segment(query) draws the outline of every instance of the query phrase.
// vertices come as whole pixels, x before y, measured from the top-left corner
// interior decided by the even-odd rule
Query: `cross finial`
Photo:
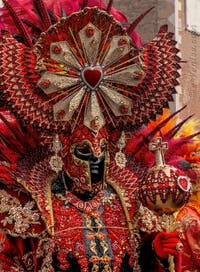
[[[151,151],[155,151],[156,159],[156,166],[163,167],[164,167],[165,164],[164,153],[168,148],[168,143],[166,142],[162,142],[162,138],[161,137],[157,137],[150,143],[149,144],[149,150]]]

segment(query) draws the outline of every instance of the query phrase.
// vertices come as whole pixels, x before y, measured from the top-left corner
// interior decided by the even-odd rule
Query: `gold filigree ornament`
[[[57,133],[53,141],[53,146],[52,150],[55,152],[55,156],[54,154],[50,159],[50,163],[49,161],[51,169],[57,173],[61,171],[63,166],[63,162],[61,157],[58,155],[62,149],[62,146],[60,141],[59,138],[58,134]]]
[[[112,272],[111,268],[109,264],[106,264],[104,267],[103,271],[101,272]]]
[[[40,224],[40,216],[37,210],[35,210],[35,205],[34,201],[28,201],[26,204],[22,205],[18,199],[13,196],[9,195],[5,190],[0,190],[0,213],[4,213],[8,214],[1,220],[1,222],[5,228],[8,225],[13,225],[13,230],[14,234],[22,234],[26,232],[33,224]]]
[[[88,23],[82,25],[78,19],[76,24],[64,19],[53,27],[52,31],[57,33],[65,28],[69,36],[64,39],[58,35],[57,40],[51,42],[51,37],[50,29],[46,32],[41,40],[36,44],[34,49],[37,55],[37,71],[41,76],[37,84],[49,98],[53,112],[53,118],[52,122],[57,124],[70,124],[73,131],[76,126],[83,122],[84,125],[96,133],[100,129],[107,123],[114,125],[119,119],[128,118],[132,115],[132,90],[145,78],[145,71],[144,62],[141,57],[142,53],[133,46],[130,38],[123,28],[115,21],[100,10],[94,9],[84,11],[84,20],[89,16]],[[44,46],[44,38],[48,40],[50,50],[41,50]],[[98,22],[107,20],[108,29],[106,32],[103,24]],[[93,122],[98,115],[98,127],[93,127]],[[74,30],[74,29],[76,29],[76,36]],[[47,47],[45,42],[45,49]],[[79,16],[82,16],[80,12]]]
[[[92,268],[92,272],[98,272],[99,268],[100,267],[96,264],[94,264]]]
[[[122,151],[123,147],[124,148],[126,144],[126,139],[124,131],[123,130],[120,138],[118,142],[117,141],[117,146],[119,149],[119,150],[115,155],[115,159],[117,166],[121,167],[119,168],[124,168],[126,166],[127,160],[125,155]]]

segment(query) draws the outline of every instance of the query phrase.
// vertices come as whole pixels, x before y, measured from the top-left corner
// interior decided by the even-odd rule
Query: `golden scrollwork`
[[[13,231],[16,233],[23,233],[29,229],[32,224],[40,224],[39,219],[40,221],[40,214],[34,209],[35,203],[34,201],[29,201],[24,205],[22,205],[18,199],[13,196],[9,195],[5,190],[0,190],[0,213],[6,213],[6,215],[1,221],[4,227],[8,224],[12,224],[13,226]]]

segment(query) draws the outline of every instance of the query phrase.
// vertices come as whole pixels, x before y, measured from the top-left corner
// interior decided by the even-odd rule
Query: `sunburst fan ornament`
[[[134,46],[130,37],[122,25],[104,11],[97,8],[85,8],[85,9],[61,20],[42,33],[34,46],[30,48],[19,42],[7,33],[2,36],[0,48],[1,56],[1,84],[4,91],[3,97],[18,115],[25,119],[25,121],[37,127],[42,131],[50,130],[56,133],[63,131],[73,131],[75,127],[83,124],[96,133],[104,126],[118,127],[122,130],[127,130],[137,128],[146,123],[158,113],[162,113],[162,108],[168,106],[168,101],[173,100],[172,95],[175,91],[174,86],[178,84],[177,79],[179,75],[177,71],[180,67],[178,63],[180,59],[177,55],[178,51],[175,47],[176,42],[172,38],[173,34],[167,32],[167,28],[163,26],[152,42],[139,49]]]
[[[55,30],[54,26],[48,31],[42,41],[36,44],[36,53],[39,57],[38,62],[38,66],[46,69],[37,85],[48,95],[53,97],[53,106],[54,120],[60,122],[72,122],[75,112],[77,117],[74,121],[74,126],[79,122],[81,109],[84,109],[83,118],[83,123],[89,128],[95,131],[99,130],[107,121],[115,124],[116,117],[120,117],[126,115],[132,116],[132,102],[130,96],[131,92],[126,89],[138,85],[144,76],[142,56],[140,52],[136,52],[135,48],[131,44],[131,40],[124,31],[110,16],[106,16],[105,13],[96,9],[86,9],[82,15],[90,18],[90,22],[85,25],[73,25],[73,20],[82,14],[77,14],[71,18],[72,22],[69,26],[69,19],[63,21],[55,27],[58,33],[64,28],[70,37],[65,37],[64,41],[52,42],[49,38]],[[44,39],[46,44],[49,40],[50,53],[46,49],[44,55]],[[74,30],[74,26],[77,31],[75,34]],[[106,25],[106,24],[108,24],[108,31]],[[114,115],[111,116],[110,112]]]

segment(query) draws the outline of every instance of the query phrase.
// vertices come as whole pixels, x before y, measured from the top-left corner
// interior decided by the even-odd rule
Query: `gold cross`
[[[149,150],[151,151],[155,151],[156,161],[156,166],[161,166],[162,168],[165,164],[164,153],[168,148],[168,143],[166,142],[162,142],[162,138],[160,137],[156,137],[156,139],[155,137],[151,143],[149,143]]]

